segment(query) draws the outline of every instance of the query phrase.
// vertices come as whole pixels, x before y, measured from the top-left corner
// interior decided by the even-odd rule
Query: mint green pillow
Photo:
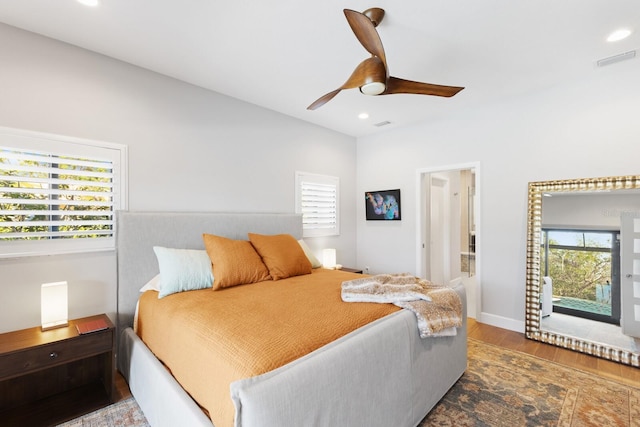
[[[155,246],[154,249],[159,266],[160,275],[159,292],[158,298],[162,298],[171,294],[179,292],[208,288],[212,287],[213,279],[211,261],[205,250],[178,249]]]

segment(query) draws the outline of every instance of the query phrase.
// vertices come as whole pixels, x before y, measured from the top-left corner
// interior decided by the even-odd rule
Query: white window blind
[[[122,170],[123,148],[74,139],[31,133],[0,132],[0,256],[14,256],[37,255],[111,249],[115,247],[115,211],[124,207]]]
[[[339,234],[339,179],[336,177],[312,174],[301,172],[296,172],[296,212],[302,213],[303,225],[303,236],[307,237],[330,236]]]

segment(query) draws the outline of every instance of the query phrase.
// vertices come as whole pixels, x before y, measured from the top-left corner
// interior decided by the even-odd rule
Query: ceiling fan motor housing
[[[359,87],[360,92],[366,95],[378,95],[384,92],[386,88],[387,72],[384,62],[378,56],[372,56],[361,63],[361,65],[354,74],[356,75],[356,79],[362,82]]]
[[[369,8],[362,13],[369,18],[375,27],[376,27],[380,24],[384,17],[385,13],[384,9],[380,8]]]

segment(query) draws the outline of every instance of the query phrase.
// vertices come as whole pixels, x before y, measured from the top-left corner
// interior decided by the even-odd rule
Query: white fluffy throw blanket
[[[421,338],[433,336],[451,336],[457,333],[456,328],[462,326],[462,304],[459,295],[452,289],[448,287],[435,285],[426,280],[405,274],[382,274],[343,282],[341,294],[344,302],[359,302],[392,303],[398,306],[413,311],[417,318],[419,332]]]

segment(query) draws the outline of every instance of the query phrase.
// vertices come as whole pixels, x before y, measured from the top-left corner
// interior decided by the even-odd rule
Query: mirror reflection
[[[530,183],[529,196],[529,236],[527,272],[527,336],[536,339],[620,362],[638,366],[640,354],[640,291],[640,277],[634,270],[634,249],[636,238],[640,249],[640,236],[634,236],[633,222],[638,222],[640,232],[640,193],[635,187],[638,181],[620,177],[594,179]],[[625,250],[624,242],[630,245],[630,249]]]

